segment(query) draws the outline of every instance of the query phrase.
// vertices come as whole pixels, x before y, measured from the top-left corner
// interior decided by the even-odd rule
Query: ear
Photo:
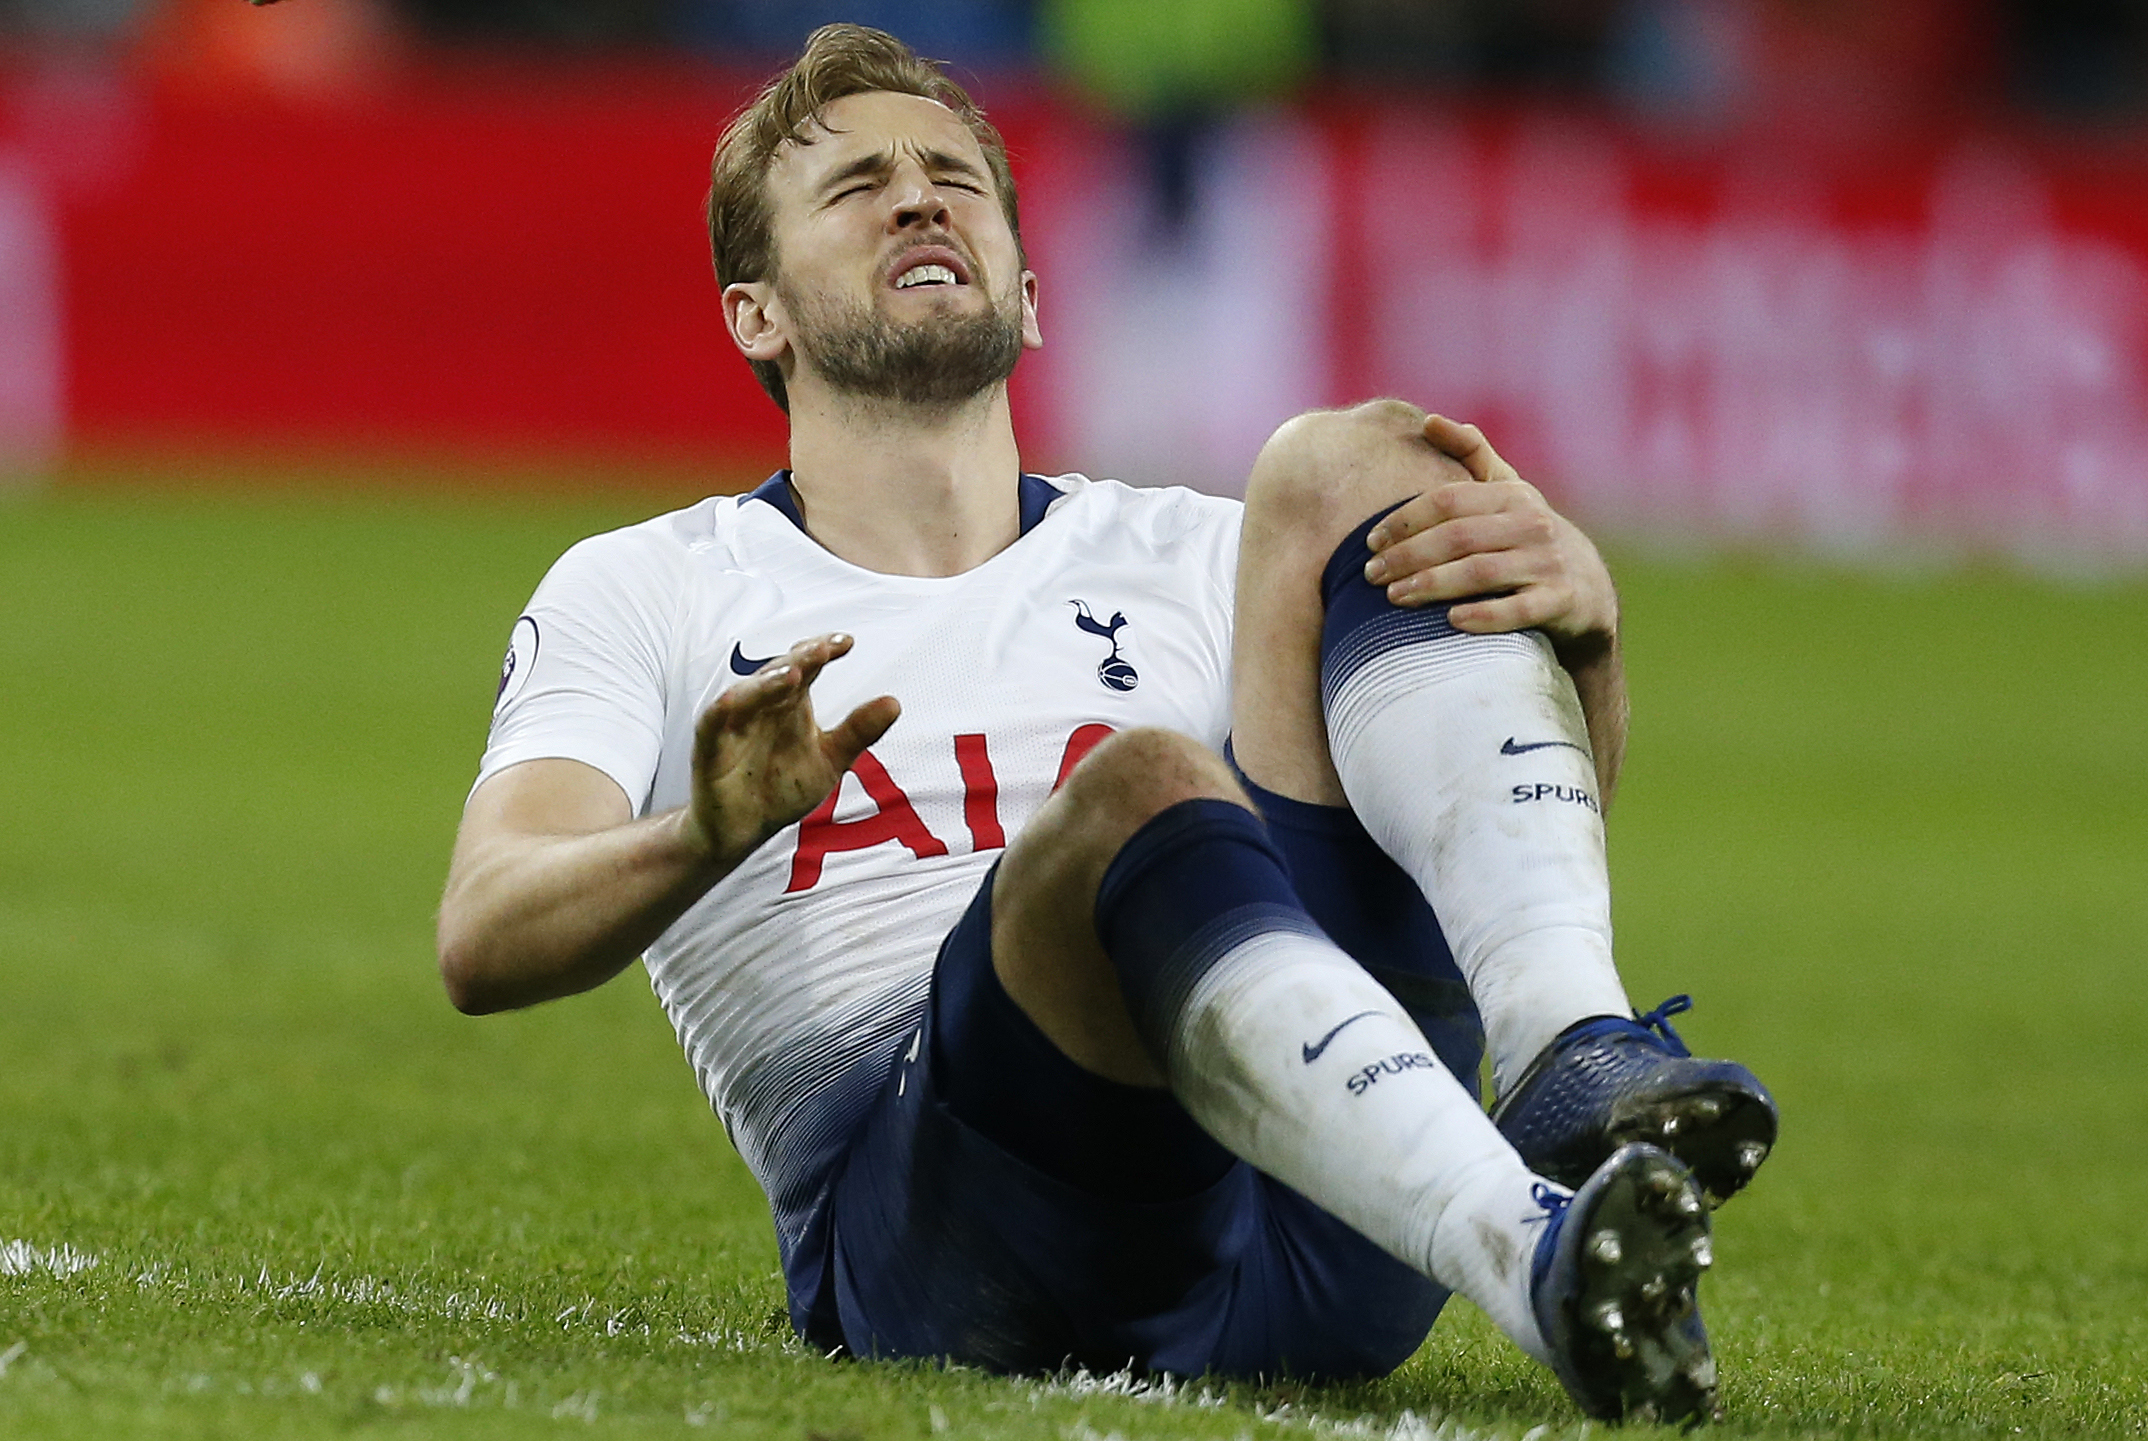
[[[1039,322],[1038,297],[1039,293],[1037,275],[1032,271],[1024,270],[1021,276],[1022,342],[1025,349],[1041,349],[1044,343]]]
[[[789,348],[783,308],[770,281],[735,282],[724,288],[721,297],[726,326],[736,346],[748,360],[776,362]]]

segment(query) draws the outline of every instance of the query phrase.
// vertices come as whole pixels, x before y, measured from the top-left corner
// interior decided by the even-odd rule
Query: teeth
[[[1759,1141],[1746,1141],[1737,1147],[1738,1164],[1741,1169],[1749,1173],[1756,1171],[1768,1154],[1769,1148],[1766,1143]]]
[[[896,283],[897,288],[908,288],[928,284],[957,284],[957,277],[950,267],[937,264],[926,264],[905,272]]]
[[[1622,1311],[1616,1302],[1607,1301],[1598,1305],[1592,1310],[1590,1318],[1593,1325],[1598,1329],[1611,1333],[1624,1331],[1625,1323]]]
[[[1674,1203],[1676,1209],[1681,1215],[1692,1216],[1700,1214],[1703,1208],[1699,1197],[1689,1189],[1680,1191]]]
[[[1612,1335],[1612,1348],[1616,1357],[1621,1360],[1631,1359],[1635,1353],[1635,1345],[1627,1335],[1622,1332]]]
[[[1665,1118],[1662,1124],[1662,1134],[1666,1139],[1675,1137],[1681,1129],[1681,1118],[1674,1114]]]
[[[1719,1099],[1711,1097],[1702,1097],[1695,1100],[1692,1106],[1692,1116],[1694,1120],[1702,1122],[1712,1122],[1722,1114],[1723,1104]]]
[[[1617,1234],[1608,1229],[1597,1232],[1591,1239],[1589,1245],[1589,1253],[1593,1259],[1606,1266],[1615,1265],[1622,1259],[1623,1249]]]
[[[1708,1237],[1702,1236],[1695,1239],[1691,1248],[1691,1252],[1695,1265],[1704,1270],[1712,1266],[1713,1260],[1712,1243]]]
[[[1640,1289],[1640,1293],[1643,1299],[1652,1304],[1660,1303],[1668,1293],[1668,1284],[1665,1278],[1656,1276],[1644,1283]]]

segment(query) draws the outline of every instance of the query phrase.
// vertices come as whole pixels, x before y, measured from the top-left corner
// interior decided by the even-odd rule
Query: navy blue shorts
[[[1003,991],[990,960],[991,874],[938,953],[927,1014],[835,1172],[807,1237],[787,1261],[794,1324],[813,1345],[865,1356],[940,1358],[1002,1372],[1041,1372],[1068,1366],[1188,1375],[1343,1377],[1383,1374],[1407,1358],[1425,1337],[1448,1295],[1298,1194],[1223,1151],[1167,1093],[1116,1084],[1081,1069],[1059,1052]],[[1363,877],[1386,860],[1345,813],[1310,807],[1280,816],[1260,797],[1293,868],[1338,867],[1352,876],[1351,904],[1364,904]],[[1473,1085],[1482,1034],[1471,1009],[1432,1037],[1457,1075]],[[1371,857],[1350,852],[1352,830]],[[1323,888],[1308,874],[1300,892]]]

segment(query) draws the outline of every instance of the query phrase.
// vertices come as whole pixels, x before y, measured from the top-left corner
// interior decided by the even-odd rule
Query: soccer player
[[[1612,964],[1601,825],[1625,731],[1614,591],[1595,550],[1470,429],[1390,401],[1298,418],[1276,433],[1236,501],[1021,470],[1005,381],[1042,332],[1003,147],[964,92],[890,36],[834,25],[728,129],[715,155],[708,221],[729,334],[790,420],[790,466],[748,496],[718,498],[576,545],[552,568],[513,633],[488,747],[462,822],[440,917],[440,965],[455,1004],[478,1013],[588,990],[641,957],[701,1084],[772,1203],[794,1324],[816,1346],[1027,1371],[1060,1367],[1323,1377],[1390,1370],[1418,1346],[1450,1291],[1467,1294],[1595,1415],[1708,1416],[1716,1378],[1693,1288],[1709,1261],[1706,1205],[1743,1185],[1774,1137],[1773,1102],[1743,1067],[1689,1058],[1661,1011],[1635,1019]],[[1487,1048],[1498,1101],[1488,1118],[1474,1087]]]

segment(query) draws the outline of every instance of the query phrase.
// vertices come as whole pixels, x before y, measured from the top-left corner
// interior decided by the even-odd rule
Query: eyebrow
[[[844,165],[825,178],[817,189],[822,196],[857,178],[884,175],[894,168],[897,156],[893,146],[861,156]],[[950,172],[982,182],[989,178],[978,167],[959,155],[934,148],[926,148],[914,152],[924,169],[936,173]]]

